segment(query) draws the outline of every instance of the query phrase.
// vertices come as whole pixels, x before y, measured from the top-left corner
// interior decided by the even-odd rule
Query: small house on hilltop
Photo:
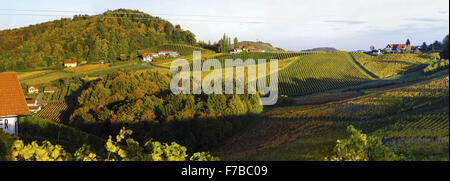
[[[405,50],[406,48],[406,44],[388,44],[385,49],[388,52],[401,52]]]
[[[18,117],[21,116],[30,114],[25,98],[16,73],[4,73],[0,75],[0,128],[7,133],[18,135]]]
[[[64,67],[76,67],[77,66],[77,62],[73,60],[65,60],[64,63]]]
[[[38,93],[39,91],[40,86],[38,85],[28,85],[27,90],[28,88],[28,93],[31,94]]]
[[[143,61],[146,62],[151,62],[152,61],[152,57],[155,56],[153,54],[155,53],[143,53],[142,56]]]
[[[57,89],[57,87],[53,86],[48,86],[44,88],[44,93],[55,93]]]

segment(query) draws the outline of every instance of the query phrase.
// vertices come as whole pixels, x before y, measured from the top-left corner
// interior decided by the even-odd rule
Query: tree
[[[382,140],[377,137],[368,137],[359,130],[356,129],[351,125],[347,127],[348,137],[342,140],[338,140],[331,157],[326,157],[325,160],[330,161],[391,161],[400,160],[400,157],[398,156],[387,147],[382,144]]]
[[[410,40],[408,39],[407,38],[406,45],[410,45]]]
[[[445,59],[449,59],[449,35],[448,35],[444,38],[441,51],[441,58]]]
[[[234,40],[234,48],[239,48],[239,43],[237,37],[235,37]]]
[[[423,42],[423,43],[420,48],[425,51],[429,48],[428,47],[426,43],[427,42]]]
[[[406,54],[409,54],[410,53],[412,49],[410,45],[407,45],[405,51]]]
[[[225,53],[229,51],[231,48],[231,42],[230,37],[228,37],[225,33],[222,38],[222,39],[219,40],[219,52]]]

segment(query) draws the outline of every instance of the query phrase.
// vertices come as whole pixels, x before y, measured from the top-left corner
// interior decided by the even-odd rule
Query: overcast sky
[[[379,49],[389,43],[404,43],[408,37],[413,45],[418,45],[424,42],[431,43],[437,40],[441,41],[449,32],[449,0],[376,0],[312,0],[308,1],[292,0],[279,0],[275,1],[263,0],[195,0],[66,0],[62,1],[50,0],[41,0],[37,1],[27,0],[0,0],[0,30],[22,27],[65,17],[71,17],[75,14],[99,14],[107,10],[112,10],[120,8],[135,9],[168,20],[174,24],[180,24],[183,29],[187,29],[193,32],[198,40],[211,41],[217,41],[225,33],[240,40],[261,41],[268,42],[275,46],[288,50],[300,50],[317,47],[333,47],[343,50],[369,49],[370,44]]]

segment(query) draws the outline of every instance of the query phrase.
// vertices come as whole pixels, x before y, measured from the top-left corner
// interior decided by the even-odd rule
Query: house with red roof
[[[76,67],[77,66],[77,62],[73,60],[65,60],[64,63],[64,67]]]
[[[7,133],[18,135],[18,117],[30,114],[24,94],[21,87],[16,73],[1,73],[0,76],[0,128]]]
[[[144,62],[151,62],[152,60],[153,55],[154,57],[154,53],[143,53],[142,56]]]
[[[29,94],[39,93],[40,86],[38,85],[28,85],[27,89]]]
[[[406,44],[388,44],[385,49],[388,52],[401,52],[405,50],[406,48]]]

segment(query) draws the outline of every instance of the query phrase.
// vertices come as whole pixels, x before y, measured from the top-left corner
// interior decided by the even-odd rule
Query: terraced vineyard
[[[399,74],[400,73],[414,68],[418,66],[427,62],[428,60],[427,58],[423,58],[418,55],[414,54],[388,54],[375,56],[371,56],[364,53],[354,52],[350,54],[363,66],[368,70],[380,78],[383,78]]]
[[[45,105],[43,109],[37,113],[37,115],[38,117],[43,119],[50,120],[60,123],[62,121],[61,118],[67,116],[65,111],[68,109],[68,105],[66,103],[62,102],[58,103],[49,103],[46,105]]]
[[[279,90],[280,94],[294,96],[304,95],[321,91],[355,85],[368,81],[372,79],[369,75],[362,70],[352,61],[347,53],[341,52],[333,52],[335,53],[318,54],[301,57],[295,62],[291,64],[280,72],[279,73]]]
[[[47,103],[52,102],[61,102],[66,101],[66,96],[70,95],[74,91],[78,89],[81,85],[79,84],[73,84],[72,82],[72,84],[61,86],[59,86],[55,93],[44,93],[42,97],[40,98],[39,102],[43,102]]]

